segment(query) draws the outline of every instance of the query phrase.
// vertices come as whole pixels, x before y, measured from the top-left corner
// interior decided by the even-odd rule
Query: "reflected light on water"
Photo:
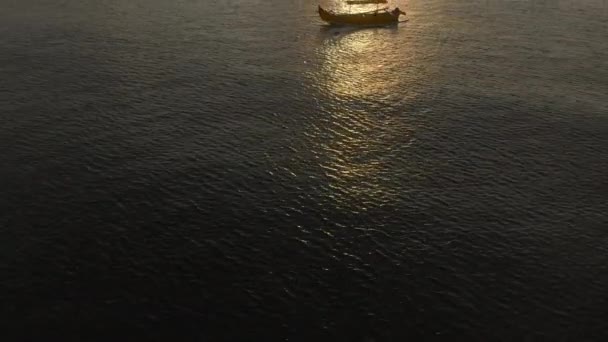
[[[395,33],[396,28],[361,30],[353,32],[345,32],[335,31],[333,34],[344,35],[333,40],[328,40],[325,44],[322,52],[324,59],[322,67],[324,89],[339,97],[366,97],[371,100],[385,97],[394,94],[398,79],[391,73],[399,71],[394,69],[394,61],[390,61],[387,53],[390,48],[389,44],[391,43],[390,35]]]
[[[312,142],[316,156],[328,179],[328,196],[335,201],[336,206],[346,210],[359,212],[390,203],[398,193],[399,182],[391,165],[394,158],[403,158],[404,150],[410,142],[411,130],[396,113],[395,108],[404,99],[403,90],[407,82],[397,70],[400,64],[397,58],[394,37],[398,29],[339,30],[329,29],[325,32],[327,38],[317,52],[321,60],[321,66],[312,77],[315,89],[319,94],[319,103],[323,113],[307,133]]]

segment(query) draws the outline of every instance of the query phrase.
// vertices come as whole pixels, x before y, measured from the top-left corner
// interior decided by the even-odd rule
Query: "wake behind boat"
[[[319,15],[322,20],[332,25],[372,25],[370,26],[380,25],[395,24],[399,22],[399,16],[407,14],[401,10],[398,7],[391,11],[386,8],[373,10],[373,11],[357,13],[337,13],[333,11],[324,10],[319,4],[318,9]]]

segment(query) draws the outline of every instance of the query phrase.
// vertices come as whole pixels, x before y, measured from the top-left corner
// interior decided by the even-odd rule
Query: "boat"
[[[350,5],[371,4],[383,4],[389,2],[386,0],[347,0],[346,3]]]
[[[369,12],[351,13],[337,13],[333,11],[324,10],[319,4],[318,9],[319,15],[322,20],[332,25],[366,25],[373,26],[395,24],[399,22],[399,16],[407,14],[401,10],[398,7],[391,11],[387,8],[377,9]]]

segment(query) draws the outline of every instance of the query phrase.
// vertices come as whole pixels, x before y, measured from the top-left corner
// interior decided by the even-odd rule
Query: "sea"
[[[608,0],[391,0],[386,5],[351,5],[335,0],[0,0],[0,325],[4,341],[372,341],[464,340],[473,341],[605,341],[608,337]],[[329,27],[317,15],[317,5],[350,13],[397,6],[407,13],[398,24],[386,27]]]

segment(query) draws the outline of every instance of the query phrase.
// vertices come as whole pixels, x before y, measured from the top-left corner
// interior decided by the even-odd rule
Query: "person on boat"
[[[397,7],[392,11],[393,14],[397,16],[400,15],[406,15],[406,12],[402,11]]]

